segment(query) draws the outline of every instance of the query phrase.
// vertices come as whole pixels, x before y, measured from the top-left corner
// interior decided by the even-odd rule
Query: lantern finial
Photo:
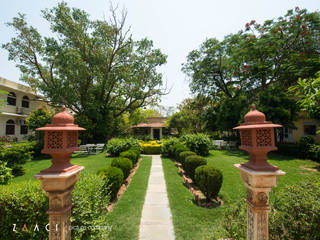
[[[62,105],[61,110],[61,112],[65,112],[66,110],[66,106],[64,105]]]
[[[256,109],[256,108],[255,104],[252,104],[251,109],[251,111],[255,111]]]

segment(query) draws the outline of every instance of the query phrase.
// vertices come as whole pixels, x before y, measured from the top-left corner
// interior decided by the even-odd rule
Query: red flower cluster
[[[250,67],[248,65],[244,65],[244,68],[248,69]]]
[[[299,22],[300,20],[300,16],[298,15],[297,14],[296,18]]]

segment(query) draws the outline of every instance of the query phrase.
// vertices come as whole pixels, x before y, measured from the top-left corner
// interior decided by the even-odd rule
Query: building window
[[[16,106],[16,94],[14,92],[10,92],[7,97],[7,104],[9,105]]]
[[[316,131],[317,129],[316,125],[304,125],[304,135],[316,135]]]
[[[21,124],[20,130],[20,134],[23,135],[27,135],[28,133],[28,126],[26,125],[26,121],[22,121],[24,122]]]
[[[14,135],[15,133],[15,123],[14,121],[10,119],[10,121],[9,119],[6,123],[6,135]]]
[[[26,96],[24,96],[22,100],[22,107],[27,108],[29,108],[29,98]]]

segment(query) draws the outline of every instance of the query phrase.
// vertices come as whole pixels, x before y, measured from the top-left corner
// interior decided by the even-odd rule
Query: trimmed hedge
[[[320,162],[320,145],[312,144],[311,144],[309,148],[308,153],[309,158],[318,162]]]
[[[120,155],[120,153],[125,151],[128,150],[133,147],[140,148],[138,140],[137,140],[133,138],[114,138],[110,140],[109,140],[106,146],[106,149],[109,154],[113,157],[116,157]]]
[[[0,222],[4,224],[0,224],[0,239],[28,239],[39,240],[48,239],[48,233],[45,228],[45,225],[48,224],[48,216],[46,212],[48,209],[48,199],[44,191],[41,190],[40,183],[35,181],[21,182],[13,188],[0,188]],[[102,176],[92,175],[81,175],[79,181],[76,185],[72,193],[72,200],[74,204],[71,215],[72,227],[79,226],[79,228],[72,231],[72,239],[102,239],[101,235],[106,233],[93,226],[105,225],[105,217],[107,213],[105,210],[101,210],[102,207],[108,205],[109,201],[109,196],[102,191],[105,183]],[[29,231],[24,233],[22,229],[25,223]],[[39,227],[39,231],[33,231],[36,223]],[[13,224],[16,224],[16,232],[13,231]],[[81,226],[85,226],[84,228],[80,228]]]
[[[117,167],[108,166],[106,168],[99,170],[97,174],[103,176],[104,178],[105,183],[104,188],[104,192],[110,192],[111,199],[115,199],[120,188],[124,180],[124,175],[121,169]]]
[[[311,179],[304,182],[297,183],[297,184],[280,189],[271,200],[272,209],[269,215],[269,239],[272,240],[288,239],[311,240],[320,240],[320,234],[319,228],[320,224],[320,182],[313,179]],[[224,215],[223,226],[226,234],[224,238],[241,239],[246,239],[246,229],[247,209],[245,201],[241,200],[227,208]]]
[[[162,139],[161,155],[164,157],[174,157],[174,153],[172,151],[172,146],[180,142],[178,138],[172,137],[168,137],[170,138]]]
[[[7,167],[11,167],[18,164],[23,164],[27,161],[32,159],[32,150],[34,147],[35,143],[31,142],[22,142],[24,143],[20,143],[12,144],[11,146],[1,149],[0,156],[0,161],[8,162],[7,163]]]
[[[209,154],[209,150],[211,145],[211,141],[208,135],[202,134],[203,133],[200,133],[196,134],[188,134],[181,137],[181,142],[182,142],[192,151],[196,153],[201,156],[206,156]]]
[[[148,144],[144,144],[142,147],[143,150],[142,150],[144,154],[160,154],[161,152],[161,144],[153,145]]]
[[[186,173],[190,178],[194,180],[195,170],[198,167],[202,165],[206,165],[207,163],[206,159],[200,156],[196,155],[190,155],[192,156],[188,156],[185,160],[183,167]]]
[[[205,165],[204,165],[197,167],[195,170],[195,182],[199,187],[202,192],[207,198],[207,199],[214,198],[216,199],[221,188],[223,179],[223,176],[221,171],[211,166]]]
[[[179,156],[180,162],[182,165],[182,167],[184,163],[186,158],[189,156],[197,155],[195,154],[197,153],[190,151],[184,151],[182,152],[181,152]]]
[[[121,153],[120,152],[120,157],[125,158],[127,158],[131,160],[133,164],[133,165],[137,163],[138,157],[136,151],[130,150],[126,150],[128,151],[125,151]]]
[[[299,146],[296,144],[277,144],[277,149],[278,147],[277,153],[287,156],[298,157],[300,157],[301,154],[300,153]]]
[[[119,158],[121,157],[112,159],[111,166],[114,167],[120,168],[122,171],[125,179],[129,176],[130,172],[133,167],[133,164],[131,160],[127,158]]]
[[[170,147],[173,149],[171,150],[174,156],[177,161],[180,161],[180,153],[185,151],[189,151],[190,149],[185,145],[181,143],[178,143]]]
[[[308,157],[308,153],[309,151],[310,145],[314,144],[314,139],[310,136],[304,136],[299,139],[299,143],[298,144],[301,157],[306,158]]]

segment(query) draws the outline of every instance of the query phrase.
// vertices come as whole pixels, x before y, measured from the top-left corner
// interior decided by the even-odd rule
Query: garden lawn
[[[199,207],[193,203],[193,196],[189,190],[183,185],[183,179],[178,173],[177,168],[171,160],[166,158],[162,159],[169,201],[172,214],[176,239],[218,239],[224,237],[223,230],[221,226],[225,209],[231,204],[246,197],[244,184],[240,178],[240,172],[233,165],[237,163],[246,162],[248,158],[246,153],[239,151],[210,151],[210,155],[206,158],[208,161],[208,165],[214,166],[223,172],[223,184],[219,196],[224,201],[224,205],[217,208],[210,209]],[[277,190],[287,185],[291,185],[309,178],[320,178],[319,165],[318,163],[308,160],[302,160],[270,153],[269,158],[269,163],[277,166],[287,174],[278,178],[278,187],[273,188],[273,192],[271,194],[271,198]]]
[[[143,157],[138,169],[135,174],[128,188],[114,207],[113,211],[108,214],[107,218],[112,228],[108,238],[110,240],[129,239],[131,240],[138,239],[140,222],[144,200],[146,194],[151,165],[151,157]]]

